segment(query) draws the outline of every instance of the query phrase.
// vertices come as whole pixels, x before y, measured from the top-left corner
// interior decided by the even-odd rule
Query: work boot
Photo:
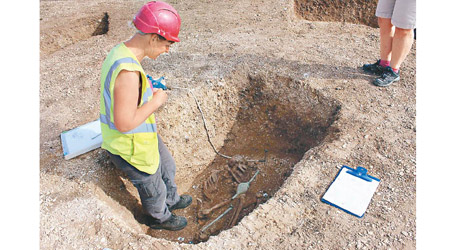
[[[373,81],[373,84],[377,86],[384,87],[388,86],[394,82],[401,80],[399,74],[394,72],[392,68],[389,66],[387,66],[382,76],[378,78]]]
[[[171,217],[167,220],[161,223],[157,223],[150,221],[150,228],[155,229],[161,229],[173,231],[177,231],[182,229],[187,226],[187,221],[185,217],[181,216],[176,216],[178,215],[171,214]]]
[[[192,197],[189,195],[181,195],[180,198],[180,200],[174,205],[170,207],[169,206],[169,211],[172,211],[178,209],[182,209],[188,207],[192,202]]]
[[[371,64],[364,64],[362,67],[363,70],[367,73],[379,75],[382,75],[384,73],[385,67],[381,66],[380,64],[381,60],[379,60],[375,63]]]

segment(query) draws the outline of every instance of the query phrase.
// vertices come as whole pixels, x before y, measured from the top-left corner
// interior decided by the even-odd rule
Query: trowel
[[[237,192],[236,193],[232,198],[232,200],[234,199],[241,194],[246,192],[249,188],[250,184],[258,174],[259,173],[259,169],[258,169],[251,179],[247,182],[240,183],[237,188]]]

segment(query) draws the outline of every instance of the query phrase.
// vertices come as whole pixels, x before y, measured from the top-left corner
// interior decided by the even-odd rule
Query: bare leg
[[[391,22],[391,18],[382,18],[378,17],[378,22],[380,29],[380,59],[383,60],[390,61],[391,59],[394,34],[395,29]]]
[[[396,27],[394,37],[392,41],[392,52],[391,67],[397,69],[399,69],[402,63],[408,54],[412,46],[413,40],[413,29],[403,29]]]

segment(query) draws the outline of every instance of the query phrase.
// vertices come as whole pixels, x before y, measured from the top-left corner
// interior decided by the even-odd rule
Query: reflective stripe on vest
[[[157,131],[156,126],[156,124],[148,123],[143,122],[141,125],[134,129],[127,132],[122,132],[120,133],[127,134],[139,133],[148,132],[155,132]],[[100,122],[101,122],[109,126],[110,130],[111,129],[119,131],[106,115],[101,114],[100,117]]]
[[[105,115],[100,113],[100,121],[105,124],[109,126],[109,128],[118,131],[114,124],[111,120],[111,99],[110,86],[111,78],[113,73],[120,64],[125,63],[133,63],[139,65],[137,61],[132,58],[128,57],[129,58],[123,58],[116,61],[114,63],[109,70],[105,80],[104,87],[103,95],[105,104]],[[127,132],[123,132],[123,134],[129,134],[149,132],[156,132],[157,130],[156,124],[152,123],[148,123],[144,122],[136,128]],[[147,88],[143,96],[143,104],[147,103],[148,98],[152,95],[152,88]]]

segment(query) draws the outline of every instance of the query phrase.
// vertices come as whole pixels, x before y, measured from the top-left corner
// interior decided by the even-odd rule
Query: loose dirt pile
[[[168,92],[170,100],[157,112],[159,132],[176,160],[178,192],[192,194],[195,202],[188,208],[175,214],[187,216],[189,227],[179,232],[154,231],[147,227],[136,189],[111,163],[103,150],[99,149],[67,161],[62,156],[60,133],[96,119],[99,115],[100,75],[101,64],[110,49],[135,33],[129,22],[145,1],[45,1],[40,2],[41,11],[40,166],[40,209],[41,213],[40,244],[41,249],[275,249],[411,249],[415,247],[415,186],[416,180],[415,145],[415,45],[401,69],[401,81],[388,88],[377,88],[370,83],[373,77],[363,74],[359,68],[363,63],[374,62],[378,54],[378,29],[370,27],[377,1],[340,1],[341,5],[328,1],[240,1],[169,1],[179,12],[182,18],[181,42],[155,61],[147,59],[142,63],[146,72],[154,77],[165,76],[169,85],[192,90],[173,89]],[[381,178],[381,182],[364,217],[359,219],[319,201],[342,165],[366,167],[371,175]],[[206,210],[230,198],[236,191],[237,183],[247,181],[259,170],[244,198],[234,200],[232,210],[202,236],[198,232],[228,208],[227,204],[203,217]],[[198,100],[205,117],[212,143],[223,155],[238,157],[238,163],[233,163],[215,153],[208,141],[202,118],[192,93]],[[355,15],[336,15],[350,8]],[[248,159],[266,159],[266,162],[247,162]],[[340,21],[330,22],[307,21],[311,20]]]

